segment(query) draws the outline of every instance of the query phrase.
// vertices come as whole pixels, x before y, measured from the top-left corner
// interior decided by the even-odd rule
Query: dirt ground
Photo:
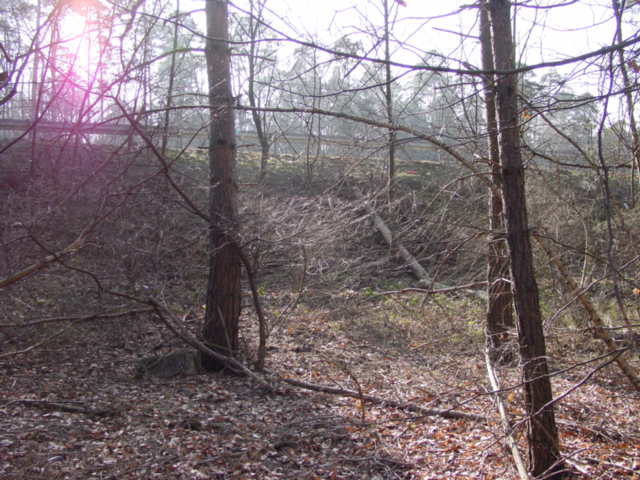
[[[205,227],[160,180],[153,184],[152,167],[121,156],[97,175],[64,178],[68,185],[35,184],[0,203],[3,251],[0,257],[2,275],[13,274],[68,246],[88,226],[99,220],[81,250],[0,292],[0,480],[73,479],[225,479],[356,480],[517,479],[505,434],[513,435],[526,461],[525,427],[518,367],[501,368],[501,396],[513,427],[505,432],[487,378],[483,349],[484,304],[463,295],[379,294],[383,290],[397,290],[415,283],[366,222],[366,216],[347,193],[311,194],[299,191],[270,194],[254,189],[243,198],[241,214],[248,255],[259,267],[259,289],[271,328],[267,362],[269,390],[249,378],[221,373],[169,378],[135,378],[135,363],[143,356],[164,354],[185,347],[150,313],[133,313],[149,297],[164,306],[186,330],[196,335],[201,326],[207,260]],[[640,479],[640,397],[611,365],[611,360],[574,330],[566,337],[555,327],[549,330],[549,352],[558,423],[569,479]],[[481,251],[485,243],[472,228],[480,201],[455,206],[453,196],[431,214],[425,209],[443,196],[435,188],[433,201],[410,197],[387,217],[405,221],[392,226],[408,247],[445,280],[462,284],[484,277]],[[176,181],[205,209],[207,192],[198,185],[204,163],[190,160]],[[249,298],[243,299],[242,358],[250,366],[256,349],[256,322]],[[281,380],[289,379],[334,389],[331,394],[293,386]],[[443,207],[451,215],[455,208],[462,220],[455,224],[440,214]],[[302,291],[295,309],[287,309]],[[288,176],[281,185],[297,184]]]
[[[105,323],[88,323],[76,327],[72,338],[56,338],[28,352],[15,354],[9,339],[4,337],[0,369],[0,479],[237,479],[504,479],[517,478],[487,382],[480,342],[471,334],[454,337],[444,318],[436,321],[432,307],[424,306],[424,323],[432,322],[434,336],[417,336],[419,325],[409,325],[405,319],[365,323],[363,318],[337,315],[338,311],[317,309],[291,316],[270,340],[268,365],[274,390],[270,391],[245,377],[212,374],[166,379],[135,379],[133,366],[139,355],[139,339],[168,351],[177,346],[174,339],[144,316]],[[557,372],[553,379],[563,449],[572,478],[606,479],[637,478],[640,474],[640,427],[636,419],[640,400],[609,367],[596,372],[588,384],[578,386],[598,363]],[[441,411],[466,412],[482,417],[478,420],[444,418],[441,414],[426,415],[345,396],[314,392],[277,382],[276,375]],[[514,436],[524,448],[520,394],[516,368],[501,369],[505,389],[501,394],[514,424]]]

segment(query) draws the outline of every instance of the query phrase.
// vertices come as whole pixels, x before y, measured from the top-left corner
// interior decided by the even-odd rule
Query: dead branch
[[[86,406],[79,402],[56,402],[32,400],[16,400],[8,403],[10,404],[17,404],[49,411],[59,411],[71,413],[79,413],[102,417],[105,416],[111,416],[117,414],[116,409],[106,408],[95,408]]]
[[[4,354],[0,354],[0,359],[8,357],[27,353],[49,342],[55,338],[59,336],[68,330],[73,324],[66,326],[54,334],[47,337],[39,342],[28,347],[22,350],[3,353]]]
[[[0,328],[23,328],[44,325],[42,324],[56,323],[68,321],[76,323],[95,320],[110,319],[110,320],[120,318],[146,313],[154,312],[154,308],[146,308],[142,309],[130,310],[122,312],[98,313],[87,315],[55,317],[40,319],[22,323],[4,324],[0,323]]]
[[[404,245],[394,238],[393,234],[384,221],[369,202],[364,201],[364,205],[373,220],[375,226],[390,247],[395,247],[400,255],[407,263],[415,275],[419,280],[421,284],[434,286],[436,290],[441,290],[446,291],[450,289],[458,289],[460,288],[447,286],[447,285],[435,282],[424,268],[412,254],[408,251]],[[477,291],[470,289],[466,289],[464,292],[474,296],[486,301],[486,292],[482,291]],[[363,199],[362,194],[359,194],[362,201]],[[425,294],[430,290],[424,290]]]
[[[457,286],[455,286],[437,289],[425,289],[412,287],[398,290],[386,291],[378,292],[373,296],[380,296],[400,294],[411,293],[436,294],[447,293],[451,293],[457,291],[463,290],[467,290],[479,287],[486,286],[487,282],[485,281],[480,281]]]
[[[487,374],[493,393],[501,420],[507,445],[511,451],[514,462],[519,476],[521,480],[528,480],[529,476],[523,460],[518,449],[517,444],[511,432],[513,430],[506,411],[505,405],[500,396],[501,386],[488,354],[485,351],[485,358],[486,362]]]
[[[189,345],[204,354],[212,357],[224,364],[230,366],[238,372],[246,375],[268,390],[273,391],[275,388],[262,378],[256,374],[236,359],[231,357],[226,356],[214,351],[187,332],[183,329],[179,327],[169,318],[170,314],[157,303],[153,300],[149,300],[148,304],[152,306],[157,316],[167,327],[175,335]]]
[[[358,392],[345,389],[313,384],[289,378],[278,377],[279,380],[290,385],[314,391],[358,399],[364,401],[374,404],[386,406],[419,414],[422,416],[438,416],[450,419],[459,419],[473,421],[485,421],[488,419],[481,415],[462,412],[449,409],[429,409],[410,403],[386,399],[380,397],[358,393]]]
[[[594,305],[581,290],[573,279],[568,273],[565,266],[557,256],[553,254],[538,235],[534,235],[533,237],[546,254],[550,262],[556,269],[567,286],[569,290],[575,292],[576,298],[579,302],[587,315],[593,337],[600,340],[604,343],[607,353],[614,356],[615,362],[634,388],[640,392],[640,380],[634,368],[618,353],[619,349],[608,333],[606,325],[598,313]]]
[[[47,256],[40,261],[10,276],[0,280],[0,288],[4,288],[21,280],[45,268],[51,264],[60,260],[61,258],[75,253],[82,248],[85,236],[84,230],[70,245],[56,253]]]
[[[239,256],[245,268],[251,291],[255,310],[258,318],[259,328],[259,343],[256,363],[255,366],[258,371],[262,371],[264,367],[266,355],[267,326],[253,272],[250,263],[243,250],[238,245]]]
[[[195,203],[176,183],[170,174],[170,164],[165,157],[156,147],[151,139],[145,133],[143,129],[133,116],[127,110],[118,99],[117,97],[112,97],[114,101],[132,127],[152,152],[154,156],[160,163],[162,168],[161,171],[171,186],[185,202],[191,212],[207,222],[209,222],[209,216],[198,207]]]

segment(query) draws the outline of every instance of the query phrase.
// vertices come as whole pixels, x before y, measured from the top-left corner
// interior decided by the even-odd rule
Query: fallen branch
[[[8,352],[0,354],[0,359],[13,356],[24,354],[36,349],[49,342],[61,335],[71,328],[72,324],[66,326],[54,334],[48,336],[42,340],[22,350]]]
[[[411,269],[421,284],[433,286],[436,291],[448,291],[461,290],[457,287],[453,287],[443,284],[435,282],[414,256],[408,251],[404,245],[395,239],[391,231],[384,221],[369,202],[365,200],[364,205],[373,220],[375,226],[389,246],[396,249],[400,255]],[[473,290],[469,288],[463,288],[464,292],[477,297],[486,301],[486,292],[482,291]],[[363,195],[359,193],[360,198],[363,199]],[[426,293],[431,290],[425,290]]]
[[[619,349],[614,341],[607,332],[607,328],[604,322],[598,313],[594,305],[580,289],[573,278],[568,274],[564,265],[557,256],[555,256],[538,235],[534,235],[533,237],[546,254],[550,262],[556,269],[567,286],[569,290],[575,292],[576,298],[586,313],[587,315],[593,337],[602,341],[608,354],[615,355],[614,360],[620,369],[627,378],[636,391],[640,391],[640,380],[634,368],[620,354],[616,355]]]
[[[489,356],[485,351],[486,366],[488,378],[491,386],[501,420],[505,436],[505,440],[507,445],[511,451],[514,462],[519,476],[521,480],[528,480],[529,476],[523,460],[517,447],[517,444],[511,433],[513,429],[507,415],[506,409],[500,395],[501,387]]]
[[[102,417],[105,416],[111,416],[117,414],[116,409],[104,408],[94,408],[86,406],[78,402],[57,402],[33,400],[15,400],[6,405],[17,404],[41,409],[49,411],[59,411],[71,413],[79,413]]]
[[[449,293],[461,290],[466,290],[484,286],[488,283],[485,281],[480,281],[457,286],[455,286],[437,289],[427,289],[411,287],[403,289],[397,290],[377,292],[374,296],[380,296],[400,294],[411,293],[436,294]]]
[[[486,421],[486,417],[480,415],[455,411],[450,409],[429,409],[410,403],[402,402],[369,395],[365,395],[354,391],[338,388],[312,384],[292,379],[284,378],[270,372],[265,371],[281,382],[294,386],[314,391],[354,398],[374,404],[384,405],[419,414],[423,416],[440,416],[444,418],[477,421]],[[275,390],[273,386],[237,360],[214,351],[194,337],[181,329],[163,314],[163,308],[153,300],[148,302],[154,309],[157,316],[169,329],[175,335],[189,345],[206,355],[210,355],[217,360],[231,367],[253,379],[257,383],[271,391]]]
[[[0,280],[0,289],[9,286],[45,268],[51,264],[60,260],[62,257],[70,255],[78,251],[82,246],[84,242],[84,232],[67,247],[60,251],[47,256],[40,261],[10,276]]]
[[[590,436],[594,438],[601,438],[610,443],[621,442],[621,441],[628,442],[640,443],[640,435],[635,435],[631,433],[612,429],[612,424],[602,425],[587,425],[582,422],[573,422],[561,420],[557,420],[557,424],[562,427],[562,428],[576,433]]]
[[[148,304],[152,306],[157,316],[167,327],[175,335],[187,344],[204,354],[214,358],[223,364],[229,366],[237,372],[242,373],[251,378],[262,386],[271,391],[274,390],[273,386],[248,368],[236,359],[216,352],[201,342],[196,338],[176,325],[167,316],[163,314],[163,308],[153,300],[149,300]]]
[[[387,406],[419,414],[423,416],[438,416],[450,419],[458,419],[474,421],[487,421],[485,416],[474,414],[461,412],[449,409],[432,409],[426,408],[410,403],[386,399],[380,397],[358,393],[358,392],[345,389],[313,384],[293,379],[280,377],[278,376],[278,380],[287,384],[309,390],[336,395],[353,398],[368,402],[373,404]]]
[[[153,308],[146,308],[144,309],[131,310],[122,312],[100,313],[86,315],[54,317],[30,321],[23,323],[4,324],[0,323],[0,328],[23,328],[44,325],[42,324],[57,323],[67,321],[73,322],[75,323],[106,319],[115,319],[145,313],[155,312]]]

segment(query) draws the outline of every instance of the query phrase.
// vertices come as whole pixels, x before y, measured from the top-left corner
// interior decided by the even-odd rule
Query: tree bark
[[[203,330],[203,339],[209,348],[228,357],[235,357],[238,348],[239,324],[241,292],[241,259],[236,237],[237,233],[237,186],[235,180],[235,133],[230,76],[230,53],[228,43],[228,2],[224,0],[206,0],[207,26],[206,56],[209,87],[210,117],[210,136],[209,153],[210,175],[209,276],[206,299],[206,312]],[[217,358],[204,355],[203,365],[206,370],[218,370],[225,367]]]
[[[514,326],[511,288],[509,280],[509,261],[506,243],[501,233],[504,229],[502,202],[502,186],[495,92],[494,75],[487,74],[482,77],[487,124],[489,159],[491,171],[492,187],[489,188],[489,224],[490,232],[487,261],[487,287],[486,342],[488,356],[492,362],[511,363],[513,354],[505,348],[509,328]],[[480,37],[482,56],[482,68],[486,71],[494,71],[494,65],[491,41],[491,32],[487,1],[483,0],[480,11]]]
[[[500,133],[500,149],[503,184],[503,198],[507,238],[511,262],[512,287],[517,320],[525,395],[525,406],[527,414],[527,435],[529,455],[529,469],[532,475],[547,478],[562,478],[563,464],[559,449],[559,439],[554,415],[553,400],[546,358],[546,349],[538,291],[534,270],[526,203],[524,171],[520,148],[517,95],[517,73],[505,73],[497,76],[496,98]],[[494,63],[497,71],[508,72],[515,69],[515,51],[511,30],[511,10],[509,0],[489,0],[493,38]]]

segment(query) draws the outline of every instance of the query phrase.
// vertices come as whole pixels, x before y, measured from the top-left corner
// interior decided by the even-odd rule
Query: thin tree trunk
[[[620,48],[618,53],[623,82],[626,105],[632,139],[632,164],[631,168],[630,203],[631,208],[634,208],[636,203],[636,197],[635,172],[640,179],[640,138],[635,117],[635,111],[632,91],[634,86],[630,78],[625,58],[624,49]],[[619,0],[612,0],[612,5],[616,21],[616,42],[622,42],[622,18],[623,12]]]
[[[384,37],[385,59],[385,98],[387,118],[388,123],[394,125],[393,99],[392,94],[392,87],[390,41],[390,11],[389,0],[383,0],[384,18]],[[388,202],[393,201],[393,195],[396,165],[395,156],[397,132],[392,127],[388,132],[388,169],[387,186]]]
[[[305,146],[306,172],[306,183],[308,188],[311,188],[313,184],[313,177],[317,163],[319,162],[322,151],[322,116],[312,112],[308,124],[308,137]],[[313,111],[320,110],[321,106],[322,84],[322,79],[314,72],[313,83],[313,92],[312,107]],[[314,63],[317,64],[316,59],[314,59]],[[312,152],[312,147],[315,150]]]
[[[36,172],[37,166],[37,122],[40,110],[40,104],[42,96],[42,85],[45,83],[39,77],[40,51],[36,48],[33,53],[33,79],[31,91],[32,112],[31,153],[30,175],[32,179]],[[36,10],[36,26],[40,30],[41,12],[41,0],[38,0]],[[39,34],[39,30],[37,30],[37,35]]]
[[[240,284],[241,260],[236,239],[237,227],[237,187],[234,174],[235,160],[235,132],[230,77],[230,53],[228,43],[228,2],[224,0],[206,0],[207,31],[206,54],[209,84],[210,126],[209,160],[210,166],[210,242],[209,277],[206,302],[206,313],[202,337],[209,348],[231,358],[236,355],[238,347],[241,288]],[[211,356],[203,356],[203,366],[208,370],[215,370],[225,367],[219,360]]]
[[[512,286],[518,325],[519,343],[524,385],[527,420],[527,436],[529,455],[529,470],[533,475],[548,478],[561,478],[563,469],[553,405],[553,399],[546,357],[546,348],[539,302],[538,288],[533,267],[533,259],[527,214],[523,163],[521,158],[517,98],[517,73],[498,75],[496,94],[500,133],[500,146],[503,186],[503,196],[507,238],[511,261]],[[490,0],[490,8],[493,38],[494,63],[497,71],[507,72],[515,69],[515,50],[512,38],[510,21],[511,9],[509,0]]]
[[[169,82],[164,117],[164,123],[161,150],[162,156],[166,155],[169,136],[168,132],[170,123],[170,116],[173,99],[173,94],[175,77],[176,61],[176,52],[178,44],[178,24],[180,12],[180,0],[177,0],[172,49],[169,77]]]
[[[32,86],[33,104],[32,120],[33,126],[31,133],[31,157],[30,170],[29,174],[31,178],[35,177],[42,166],[42,156],[37,147],[38,139],[38,123],[41,119],[40,117],[43,113],[43,102],[45,101],[46,85],[49,84],[49,103],[54,96],[55,88],[55,57],[57,49],[57,25],[58,19],[54,17],[50,38],[51,50],[42,63],[40,61],[41,49],[40,40],[38,37],[36,47],[33,53],[34,57],[34,82]],[[37,7],[37,35],[39,35],[42,17],[42,1],[38,0]],[[47,75],[50,75],[50,79],[47,83]]]
[[[494,75],[488,74],[482,77],[487,123],[489,158],[491,170],[492,186],[489,190],[489,224],[490,232],[487,262],[487,303],[486,326],[487,354],[492,362],[509,363],[513,360],[512,353],[505,349],[509,328],[514,326],[513,310],[512,305],[513,299],[509,277],[509,262],[506,242],[502,234],[504,227],[501,189],[502,185],[500,166],[499,144],[495,95]],[[483,70],[492,71],[494,67],[488,7],[485,0],[483,0],[480,12],[480,35]]]
[[[248,97],[249,103],[252,108],[251,112],[252,118],[261,149],[261,154],[259,180],[262,182],[266,176],[271,145],[268,135],[265,131],[265,127],[262,114],[258,109],[258,102],[255,93],[256,71],[256,65],[258,54],[257,40],[260,24],[254,16],[261,17],[263,5],[259,4],[256,11],[255,0],[250,0],[250,7],[249,28],[250,42],[248,62],[249,71],[248,80]]]

